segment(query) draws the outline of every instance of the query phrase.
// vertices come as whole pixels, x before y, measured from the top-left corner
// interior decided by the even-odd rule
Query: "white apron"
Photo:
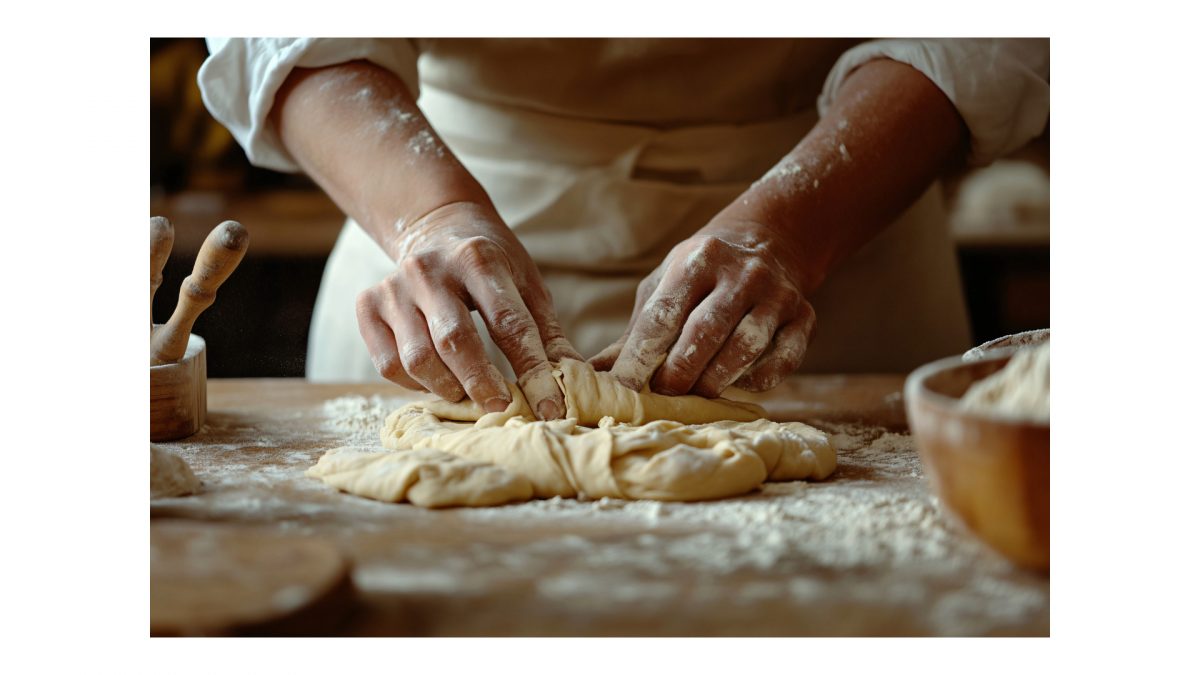
[[[619,337],[629,321],[637,285],[675,245],[695,232],[791,150],[816,121],[815,110],[759,124],[697,126],[669,130],[575,119],[475,101],[425,84],[418,104],[446,143],[490,195],[500,214],[539,265],[568,339],[588,358]],[[953,249],[936,184],[894,224],[835,270],[815,296],[816,329],[800,372],[901,372],[970,347],[968,323]],[[348,220],[327,262],[310,332],[306,375],[314,381],[380,381],[359,334],[355,314],[355,296],[390,274],[395,265],[357,224]],[[476,322],[493,361],[511,377],[511,371],[476,317]]]

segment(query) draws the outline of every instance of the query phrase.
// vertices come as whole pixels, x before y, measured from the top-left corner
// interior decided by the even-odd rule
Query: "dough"
[[[596,373],[588,364],[567,359],[556,366],[555,377],[564,394],[568,419],[545,422],[536,420],[520,390],[510,383],[513,401],[504,412],[486,413],[473,402],[426,401],[410,404],[390,414],[380,434],[386,453],[338,449],[326,453],[307,473],[339,489],[365,497],[387,501],[409,501],[420,506],[489,505],[551,496],[689,501],[721,498],[751,492],[767,480],[823,479],[836,467],[836,456],[823,432],[802,423],[777,423],[762,419],[764,412],[757,404],[691,396],[672,397],[626,389],[607,373]]]
[[[1036,347],[1020,349],[1002,369],[971,385],[961,399],[960,404],[963,409],[985,414],[1011,416],[1035,420],[1050,420],[1050,342],[1046,341]]]
[[[150,449],[150,491],[152,499],[181,496],[191,494],[199,491],[201,484],[184,459],[170,451],[151,444]]]
[[[697,396],[664,396],[647,391],[635,392],[622,385],[607,372],[597,372],[586,362],[566,360],[556,365],[554,376],[563,392],[566,405],[565,419],[575,419],[579,426],[596,427],[604,417],[610,417],[616,422],[638,425],[657,420],[670,420],[684,424],[699,424],[724,420],[746,422],[758,420],[765,416],[765,411],[757,404],[721,399],[708,399]],[[474,422],[488,415],[484,410],[469,399],[454,404],[441,399],[417,404],[442,419]],[[535,417],[519,389],[510,382],[509,387],[513,395],[513,404],[500,414],[505,420],[519,416],[533,421]]]

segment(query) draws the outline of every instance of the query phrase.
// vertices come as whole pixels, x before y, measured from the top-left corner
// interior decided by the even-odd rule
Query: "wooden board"
[[[151,636],[305,635],[321,635],[336,630],[351,608],[352,589],[348,564],[336,547],[326,542],[233,526],[162,522],[151,526],[150,590],[151,600]]]

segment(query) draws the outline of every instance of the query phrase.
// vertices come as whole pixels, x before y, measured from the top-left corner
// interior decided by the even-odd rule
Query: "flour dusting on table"
[[[213,413],[202,432],[182,442],[165,444],[185,458],[205,485],[198,496],[152,502],[152,515],[253,522],[275,530],[328,538],[355,554],[354,580],[364,597],[373,599],[364,611],[390,617],[387,598],[403,599],[402,607],[425,607],[439,620],[425,629],[431,634],[488,635],[508,626],[520,634],[750,634],[910,634],[965,635],[1049,634],[1049,588],[1047,579],[1018,570],[953,525],[928,491],[911,436],[879,427],[812,421],[827,433],[838,452],[839,468],[827,481],[766,484],[759,493],[715,502],[671,503],[649,501],[549,499],[495,508],[430,511],[405,504],[388,504],[341,494],[302,474],[327,449],[340,446],[379,450],[378,430],[387,414],[410,399],[343,395],[306,410],[273,414],[269,430],[230,413]],[[503,619],[520,614],[519,625]]]

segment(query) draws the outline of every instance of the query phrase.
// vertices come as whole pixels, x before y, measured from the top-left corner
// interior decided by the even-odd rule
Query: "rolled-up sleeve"
[[[355,60],[368,60],[396,74],[405,84],[414,97],[418,96],[417,52],[412,43],[403,39],[303,38],[208,38],[209,55],[199,71],[198,81],[204,103],[212,115],[229,130],[244,149],[250,161],[257,166],[288,172],[298,172],[300,168],[283,146],[268,119],[276,94],[293,68],[317,68]]]
[[[827,78],[818,101],[818,110],[822,115],[829,109],[843,83],[856,68],[871,60],[885,58],[908,64],[928,77],[954,104],[969,130],[971,144],[969,162],[974,165],[986,164],[1019,148],[1043,132],[1049,120],[1049,39],[887,39],[866,42],[847,51],[836,63]]]

